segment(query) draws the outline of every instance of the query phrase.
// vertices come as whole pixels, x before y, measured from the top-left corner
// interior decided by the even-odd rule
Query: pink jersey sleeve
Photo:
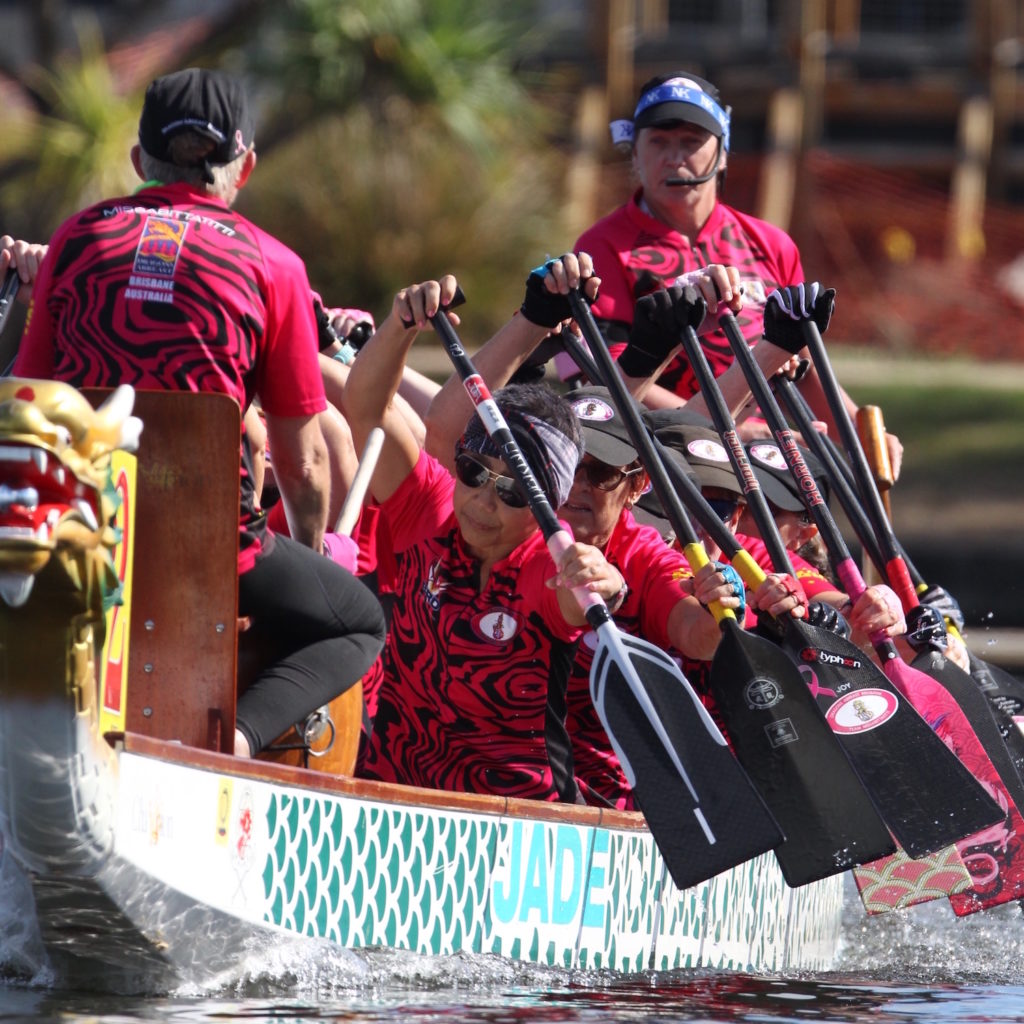
[[[440,462],[422,450],[415,467],[387,500],[381,503],[380,508],[389,529],[394,551],[400,551],[423,538],[436,536],[452,516],[452,496],[454,489],[454,478]]]
[[[325,410],[326,402],[319,366],[316,323],[311,300],[311,289],[304,265],[296,254],[265,232],[259,232],[259,242],[266,264],[267,320],[257,387],[263,409],[269,414],[290,417],[308,416]]]

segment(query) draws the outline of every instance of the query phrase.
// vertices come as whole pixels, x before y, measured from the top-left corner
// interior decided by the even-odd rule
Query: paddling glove
[[[629,342],[617,361],[624,374],[631,377],[646,378],[653,374],[680,343],[680,335],[687,326],[697,329],[703,321],[706,313],[706,303],[694,287],[674,285],[656,291],[637,300]]]
[[[745,585],[737,570],[730,563],[715,561],[714,565],[717,571],[722,574],[726,582],[732,585],[733,593],[739,600],[739,605],[734,611],[736,621],[742,625],[745,621],[746,599],[746,590]]]
[[[960,633],[964,632],[965,622],[963,613],[957,601],[939,585],[931,585],[919,595],[920,602],[938,611],[943,618]]]
[[[833,606],[821,601],[812,601],[808,606],[805,621],[810,625],[826,629],[844,638],[849,638],[851,631],[849,624],[840,611]]]
[[[947,632],[945,622],[940,611],[931,606],[922,604],[909,610],[905,615],[907,627],[905,639],[916,652],[927,650],[943,650],[947,645]]]
[[[551,260],[534,269],[527,278],[524,299],[519,311],[527,320],[539,326],[554,328],[563,322],[572,318],[572,312],[567,295],[550,292],[545,286],[544,281],[550,266],[557,260]],[[593,302],[586,295],[584,289],[580,286],[579,292],[589,304]]]
[[[822,335],[826,332],[835,304],[835,289],[826,289],[817,282],[809,282],[776,289],[769,294],[764,313],[763,335],[771,343],[792,354],[798,354],[805,346],[802,328],[804,322],[813,321]]]

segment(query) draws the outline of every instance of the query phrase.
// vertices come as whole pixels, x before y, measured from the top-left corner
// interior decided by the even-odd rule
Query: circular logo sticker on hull
[[[834,732],[842,734],[852,734],[869,731],[885,723],[895,714],[899,703],[894,693],[880,689],[866,688],[846,694],[838,699],[827,711],[826,717]]]

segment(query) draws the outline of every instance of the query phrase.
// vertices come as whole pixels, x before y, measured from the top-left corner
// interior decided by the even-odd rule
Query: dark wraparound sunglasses
[[[642,467],[626,470],[619,469],[609,464],[594,459],[594,461],[583,461],[577,466],[576,475],[583,475],[591,487],[604,491],[612,491],[628,478],[642,472]]]
[[[455,470],[457,479],[466,486],[475,489],[483,487],[491,480],[494,484],[496,494],[500,501],[508,507],[516,509],[525,508],[528,503],[527,498],[517,482],[511,477],[494,473],[468,452],[460,452],[455,459]]]

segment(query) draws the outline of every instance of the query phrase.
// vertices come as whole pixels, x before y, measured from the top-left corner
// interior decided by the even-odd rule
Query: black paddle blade
[[[968,651],[971,678],[990,703],[1001,735],[1009,751],[1019,775],[1024,780],[1024,734],[1021,730],[1024,719],[1024,683],[999,666],[983,660],[972,652]]]
[[[686,889],[773,848],[783,841],[783,834],[676,664],[654,645],[620,633],[621,641],[642,688],[642,694],[635,693],[621,664],[608,646],[600,645],[591,671],[591,692],[598,711],[633,783],[635,795],[677,888]],[[651,719],[651,713],[660,722],[673,750],[667,750]]]
[[[895,852],[894,841],[794,662],[776,644],[742,629],[734,620],[725,620],[723,635],[712,663],[709,683],[727,726],[736,755],[786,835],[785,842],[774,850],[787,883],[794,888]]]
[[[924,650],[915,657],[911,665],[940,682],[959,705],[1005,787],[1007,794],[1020,811],[1024,806],[1024,784],[1011,751],[1011,744],[1019,755],[1024,756],[1024,737],[1015,725],[1004,739],[997,721],[997,711],[983,693],[973,678],[937,650]]]
[[[806,682],[896,840],[912,858],[932,853],[1001,820],[1003,812],[913,707],[897,693],[891,682],[866,653],[844,638],[825,631],[816,631],[795,619],[789,619],[783,645],[799,665]]]

